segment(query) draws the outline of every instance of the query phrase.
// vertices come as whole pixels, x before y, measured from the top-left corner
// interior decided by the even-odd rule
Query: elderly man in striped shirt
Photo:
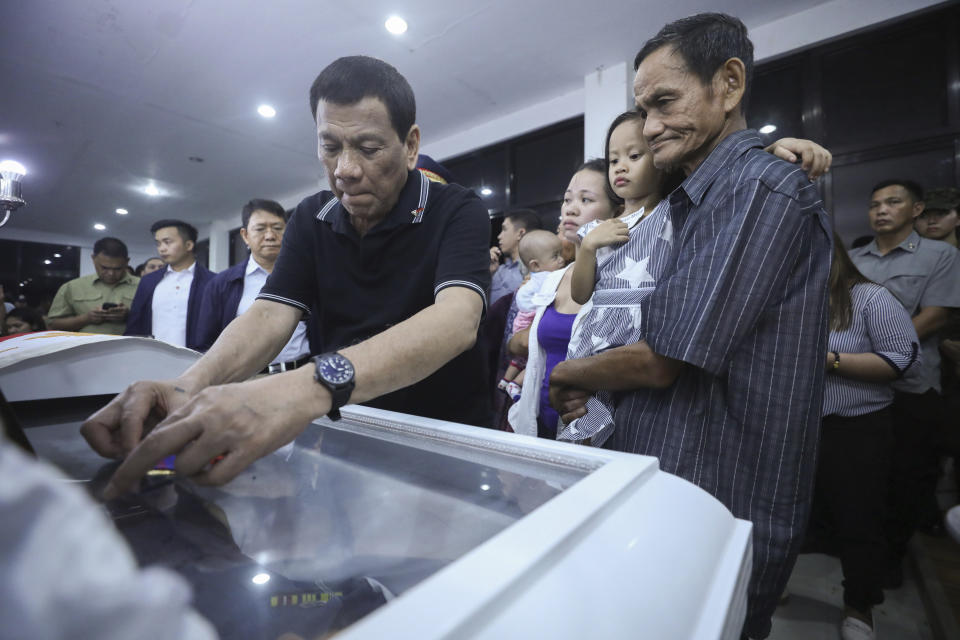
[[[801,168],[764,153],[758,133],[746,128],[745,111],[752,68],[752,45],[740,20],[719,14],[701,14],[666,25],[637,55],[634,89],[637,107],[645,116],[644,134],[658,169],[682,169],[688,177],[669,197],[673,234],[673,255],[655,293],[642,305],[647,340],[588,358],[560,363],[551,375],[552,399],[567,420],[583,414],[584,394],[601,389],[622,391],[614,414],[616,430],[608,446],[625,451],[657,456],[663,469],[694,482],[722,501],[736,516],[754,523],[754,553],[744,637],[763,638],[770,633],[772,613],[790,575],[808,518],[824,384],[823,357],[827,347],[827,289],[832,243],[831,225],[814,185]],[[803,161],[811,176],[821,170]]]

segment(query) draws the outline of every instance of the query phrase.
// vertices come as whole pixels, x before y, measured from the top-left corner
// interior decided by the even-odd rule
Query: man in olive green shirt
[[[92,259],[97,274],[74,279],[61,286],[50,308],[47,325],[50,329],[120,335],[124,333],[127,315],[140,279],[128,272],[129,257],[126,245],[118,239],[109,237],[98,240],[94,245]]]

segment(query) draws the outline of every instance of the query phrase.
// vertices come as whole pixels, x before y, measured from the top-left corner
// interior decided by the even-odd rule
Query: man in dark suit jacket
[[[165,268],[156,271],[142,278],[131,305],[125,335],[144,336],[151,335],[170,344],[196,349],[200,347],[198,319],[204,290],[214,274],[196,261],[194,251],[197,240],[197,229],[191,225],[179,220],[161,220],[151,226],[159,254],[166,264]]]
[[[241,213],[241,236],[250,251],[247,259],[216,275],[209,283],[204,293],[199,319],[199,349],[204,352],[211,347],[226,326],[250,307],[273,268],[279,254],[288,215],[278,202],[262,199],[253,199],[244,206]],[[269,373],[278,373],[292,369],[308,361],[310,355],[320,353],[317,331],[311,330],[313,323],[301,320],[287,344],[265,370]]]

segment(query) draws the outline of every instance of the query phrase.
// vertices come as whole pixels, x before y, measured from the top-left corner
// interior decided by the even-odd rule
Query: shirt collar
[[[372,231],[404,224],[417,224],[421,222],[427,207],[431,181],[419,170],[408,171],[408,175],[397,202],[393,208],[381,222],[376,225]],[[316,215],[316,219],[330,223],[333,229],[340,233],[345,233],[350,228],[349,215],[338,198],[334,196],[326,202]]]
[[[170,265],[167,265],[164,273],[164,277],[171,273],[176,274],[183,274],[188,273],[192,275],[194,274],[197,261],[195,259],[191,266],[184,270],[180,271],[174,271]]]
[[[244,274],[246,276],[252,275],[259,270],[265,274],[266,272],[256,261],[251,254],[248,258],[247,263]]]
[[[113,285],[108,285],[104,282],[105,286],[115,287],[124,284],[133,284],[132,281],[133,276],[128,273],[126,273],[123,278]],[[101,278],[98,275],[94,274],[94,278],[93,283],[99,282],[103,282]]]
[[[894,250],[899,249],[911,253],[915,253],[920,243],[920,236],[914,229],[905,239],[894,248]],[[871,253],[883,257],[877,246],[876,239],[875,237],[866,247],[866,253]],[[889,255],[889,251],[886,255]]]
[[[752,148],[763,148],[762,142],[757,132],[751,128],[733,133],[722,140],[701,163],[684,181],[679,188],[686,194],[695,207],[700,205],[708,189],[715,181],[721,169],[734,159],[743,155]]]

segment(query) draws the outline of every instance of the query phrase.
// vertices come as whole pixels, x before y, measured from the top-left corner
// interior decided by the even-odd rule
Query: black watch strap
[[[331,352],[314,357],[315,371],[314,377],[315,381],[327,388],[331,395],[331,408],[326,417],[334,421],[339,420],[341,416],[339,409],[348,403],[355,385],[353,365],[348,359],[336,352]]]

